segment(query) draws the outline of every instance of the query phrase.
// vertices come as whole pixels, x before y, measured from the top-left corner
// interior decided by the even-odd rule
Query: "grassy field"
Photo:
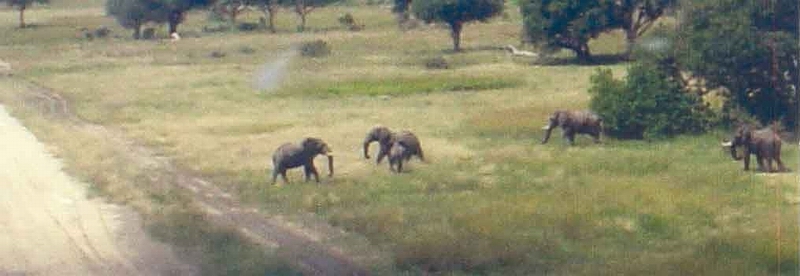
[[[403,32],[396,27],[388,8],[339,6],[315,10],[309,17],[309,33],[294,33],[295,16],[284,10],[278,17],[278,33],[254,32],[202,33],[207,15],[199,12],[188,15],[181,41],[131,41],[130,34],[103,15],[102,6],[60,4],[28,11],[28,22],[37,27],[17,30],[14,11],[0,11],[0,57],[14,66],[15,77],[45,85],[61,93],[81,119],[112,128],[172,159],[183,168],[210,179],[250,203],[277,213],[312,213],[338,227],[368,238],[374,245],[390,252],[398,269],[407,273],[439,272],[459,274],[524,275],[796,275],[798,271],[798,208],[797,173],[764,176],[745,171],[717,146],[724,132],[654,142],[607,140],[599,146],[580,136],[575,147],[567,147],[559,138],[539,146],[547,115],[556,109],[586,108],[589,76],[600,66],[538,66],[527,60],[507,55],[498,48],[507,44],[519,45],[520,15],[510,6],[507,16],[482,24],[466,25],[461,42],[466,51],[452,54],[447,30],[433,25]],[[105,174],[119,173],[118,181],[99,187],[116,199],[136,198],[138,170],[126,166],[113,154],[98,154],[105,141],[73,140],[71,131],[16,108],[16,113],[42,138],[63,149],[60,153],[78,175],[109,179]],[[304,136],[317,136],[328,142],[336,154],[336,177],[323,179],[322,185],[302,182],[301,171],[290,171],[291,185],[269,186],[271,151],[284,142],[297,142]],[[391,174],[386,166],[361,158],[360,145],[366,132],[375,124],[414,131],[420,138],[429,163],[412,161],[407,174]],[[307,58],[289,54],[298,43],[321,38],[331,46],[332,55],[322,58]],[[594,54],[614,54],[624,47],[621,35],[612,32],[591,43]],[[80,27],[110,26],[115,37],[89,41],[78,38]],[[265,67],[284,76],[273,90],[256,89]],[[350,33],[335,20],[347,11],[366,26],[364,31]],[[15,106],[14,81],[2,81],[0,101]],[[426,70],[425,59],[442,56],[454,67],[446,70]],[[785,144],[784,161],[794,169],[799,165],[796,143]],[[607,66],[618,76],[625,75],[625,64]],[[254,22],[259,14],[251,13],[240,20]],[[210,57],[213,52],[225,53],[221,58]]]

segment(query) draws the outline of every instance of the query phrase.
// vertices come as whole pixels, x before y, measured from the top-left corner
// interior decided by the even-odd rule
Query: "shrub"
[[[237,25],[237,29],[240,31],[255,31],[259,29],[260,27],[259,23],[244,22]]]
[[[602,69],[591,77],[591,109],[598,113],[604,120],[604,127],[608,135],[620,138],[647,139],[667,137],[685,133],[694,133],[706,130],[710,124],[710,114],[704,107],[701,100],[695,95],[681,90],[679,83],[658,67],[657,63],[647,62],[640,62],[631,66],[628,71],[628,75],[624,81],[614,79],[610,70]]]
[[[429,69],[446,69],[450,68],[449,64],[445,58],[440,56],[435,57],[429,58],[425,60],[425,67]]]
[[[321,57],[329,55],[331,51],[330,48],[326,42],[318,39],[318,40],[303,43],[300,48],[300,52],[302,56],[311,57]]]

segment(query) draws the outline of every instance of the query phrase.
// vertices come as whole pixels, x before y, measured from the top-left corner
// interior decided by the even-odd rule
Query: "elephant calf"
[[[398,173],[402,172],[402,167],[404,159],[406,160],[410,159],[409,151],[405,146],[398,142],[394,142],[390,150],[388,155],[390,170]]]
[[[363,144],[364,158],[369,159],[370,157],[368,152],[370,143],[377,141],[379,144],[379,151],[376,162],[378,164],[389,154],[392,147],[395,142],[399,143],[404,146],[408,156],[406,160],[410,159],[410,157],[416,155],[420,160],[424,161],[424,155],[418,138],[412,132],[405,130],[396,133],[383,126],[378,126],[369,131],[364,140]]]
[[[573,111],[557,110],[550,116],[548,125],[547,125],[541,129],[546,130],[545,135],[541,143],[544,144],[548,141],[552,130],[557,127],[562,127],[563,137],[569,141],[570,145],[574,145],[574,140],[575,134],[586,134],[592,136],[595,143],[600,143],[600,136],[603,130],[602,124],[603,120],[596,114],[590,111]]]
[[[273,164],[272,183],[275,184],[279,173],[285,182],[289,183],[286,174],[287,169],[303,166],[305,171],[305,180],[308,181],[312,174],[317,182],[319,182],[319,175],[314,165],[313,160],[317,155],[321,154],[328,157],[329,176],[333,176],[333,158],[331,149],[325,142],[318,138],[309,137],[302,140],[299,145],[290,143],[286,143],[278,147],[275,151],[272,158]]]
[[[777,132],[773,129],[769,127],[761,129],[757,129],[749,125],[744,125],[737,128],[734,133],[732,141],[724,141],[722,144],[723,147],[729,147],[731,156],[735,160],[740,160],[744,159],[744,170],[749,170],[750,157],[751,153],[756,155],[759,171],[766,172],[766,171],[773,172],[772,160],[776,161],[779,171],[783,172],[788,171],[784,166],[780,158],[782,141]],[[735,149],[740,146],[744,148],[743,157],[739,157]],[[764,160],[766,159],[767,166],[765,167]]]

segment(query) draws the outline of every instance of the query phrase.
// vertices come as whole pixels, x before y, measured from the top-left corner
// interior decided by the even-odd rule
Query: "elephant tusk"
[[[726,147],[730,147],[732,146],[732,142],[724,142],[720,144],[722,145],[720,146]]]
[[[542,130],[547,130],[551,128],[549,127],[551,126],[547,125],[543,127],[542,126]]]

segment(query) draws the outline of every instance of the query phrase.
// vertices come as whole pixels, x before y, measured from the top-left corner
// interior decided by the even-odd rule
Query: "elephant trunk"
[[[368,152],[370,143],[374,141],[374,139],[371,139],[373,138],[369,136],[364,140],[363,145],[363,149],[364,157],[365,159],[369,159],[370,157]]]

